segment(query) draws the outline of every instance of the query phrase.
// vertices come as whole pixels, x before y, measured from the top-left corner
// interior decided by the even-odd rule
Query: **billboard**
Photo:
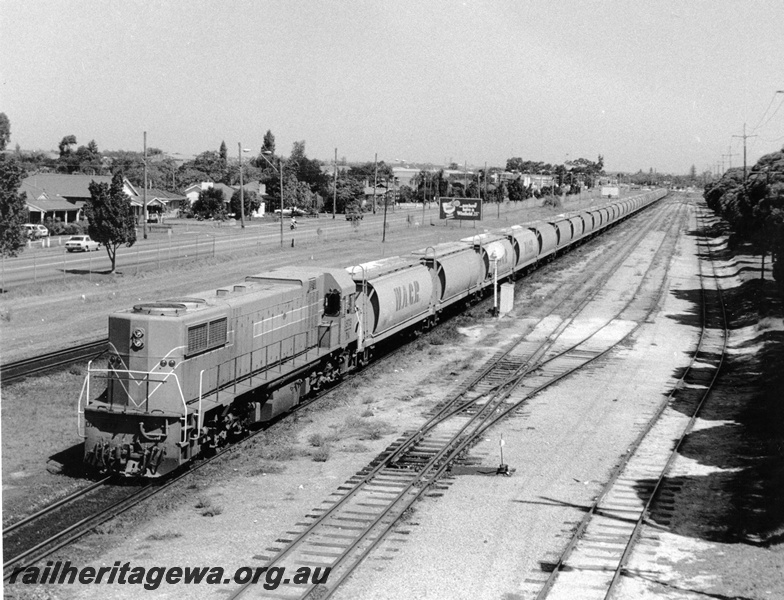
[[[601,196],[614,197],[619,197],[619,188],[616,186],[603,186],[601,189]]]
[[[439,218],[449,220],[481,220],[482,202],[480,198],[439,198]]]

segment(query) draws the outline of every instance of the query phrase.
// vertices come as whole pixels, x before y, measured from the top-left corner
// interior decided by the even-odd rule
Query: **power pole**
[[[143,238],[148,239],[147,226],[147,184],[148,186],[147,177],[147,155],[146,130],[143,135],[143,157],[144,179],[143,204]]]
[[[332,218],[335,219],[336,209],[336,199],[337,177],[338,172],[337,167],[337,148],[335,148],[334,171],[333,197],[333,205]]]
[[[245,229],[244,216],[244,189],[243,184],[242,161],[242,146],[241,142],[238,142],[239,162],[239,171],[240,193],[240,204],[241,224],[241,228]],[[281,214],[281,220],[283,215]]]
[[[746,135],[746,123],[744,123],[743,128],[743,135],[734,135],[731,137],[736,137],[743,138],[743,173],[744,195],[745,193],[747,173],[747,145],[746,140],[750,137],[757,137],[757,135]]]
[[[728,148],[728,154],[722,154],[723,159],[724,157],[728,158],[729,162],[729,165],[728,170],[732,170],[732,157],[735,156],[739,156],[736,154],[732,154],[731,151],[731,144]]]
[[[376,212],[376,194],[377,182],[378,168],[377,153],[375,153],[375,157],[374,159],[375,163],[374,176],[374,187],[373,198],[372,211],[374,215]]]

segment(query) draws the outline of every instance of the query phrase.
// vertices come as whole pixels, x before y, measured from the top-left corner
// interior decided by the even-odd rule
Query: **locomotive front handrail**
[[[83,393],[86,387],[85,404],[85,409],[90,406],[90,378],[92,374],[99,373],[105,373],[108,375],[122,373],[144,375],[144,380],[150,381],[150,376],[158,375],[150,372],[126,369],[91,369],[92,360],[88,364],[87,374],[83,386]],[[172,371],[162,374],[163,379],[153,379],[152,381],[165,384],[171,376],[176,384],[183,407],[183,415],[186,421],[183,427],[183,434],[186,434],[189,428],[187,424],[187,417],[188,409],[187,405],[179,378],[175,372]],[[77,416],[78,420],[77,425],[77,429],[80,433],[81,437],[85,437],[84,433],[84,428],[80,426],[81,419]],[[81,400],[84,394],[80,394],[78,406],[78,414],[84,414],[84,410],[81,409]],[[145,400],[147,412],[149,412],[149,394],[147,394]],[[136,409],[142,406],[131,399]]]
[[[82,398],[86,397],[85,410],[89,403],[89,392],[90,388],[89,383],[91,366],[93,361],[89,360],[87,367],[87,372],[78,401],[77,408],[77,434],[79,437],[86,438],[85,425],[85,418],[84,420],[85,411],[82,407]],[[86,390],[86,396],[85,393],[85,388]]]

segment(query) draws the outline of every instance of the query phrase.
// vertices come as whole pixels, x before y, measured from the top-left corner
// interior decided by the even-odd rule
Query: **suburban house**
[[[229,206],[231,199],[235,192],[239,190],[240,186],[229,186],[223,183],[205,182],[201,182],[192,185],[186,188],[183,192],[187,199],[189,205],[192,205],[198,198],[201,191],[213,188],[220,189],[223,195],[226,206],[226,213],[231,212]],[[266,193],[266,185],[260,182],[256,181],[247,183],[242,186],[246,193],[251,192],[255,193],[261,201],[260,208],[251,215],[259,218],[265,214],[265,204],[264,197]]]
[[[511,172],[507,171],[506,172],[493,174],[490,178],[497,183],[499,179],[507,183],[516,180],[520,180],[524,188],[531,188],[535,190],[540,190],[546,187],[550,187],[554,185],[555,178],[549,175]]]
[[[29,223],[42,223],[48,219],[70,222],[84,218],[84,207],[91,197],[89,186],[91,182],[111,184],[112,176],[100,175],[42,173],[30,176],[22,180],[19,190],[25,197]],[[148,213],[167,213],[173,205],[178,207],[185,201],[185,197],[160,190],[148,190],[147,197]],[[128,196],[138,222],[142,219],[144,200],[144,190],[135,187],[128,179],[124,178],[124,191]]]
[[[148,188],[146,193],[148,211],[148,215],[160,215],[174,217],[179,216],[180,211],[188,207],[188,200],[186,196],[182,194],[178,194],[155,188]],[[137,196],[131,196],[132,204],[135,206],[144,204],[144,189],[131,186],[135,192]]]

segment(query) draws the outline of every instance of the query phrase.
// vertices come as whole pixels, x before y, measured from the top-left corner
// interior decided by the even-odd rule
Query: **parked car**
[[[76,236],[71,236],[65,245],[66,251],[71,252],[78,251],[82,251],[86,252],[99,250],[100,245],[98,242],[94,241],[87,235],[78,235]]]
[[[303,216],[307,214],[306,211],[296,207],[290,208],[283,209],[283,216]],[[280,215],[281,211],[280,209],[276,209],[273,211],[275,215]]]
[[[31,239],[38,239],[42,237],[48,237],[50,234],[49,230],[42,224],[33,224],[27,223],[22,225],[22,228],[27,237]]]

